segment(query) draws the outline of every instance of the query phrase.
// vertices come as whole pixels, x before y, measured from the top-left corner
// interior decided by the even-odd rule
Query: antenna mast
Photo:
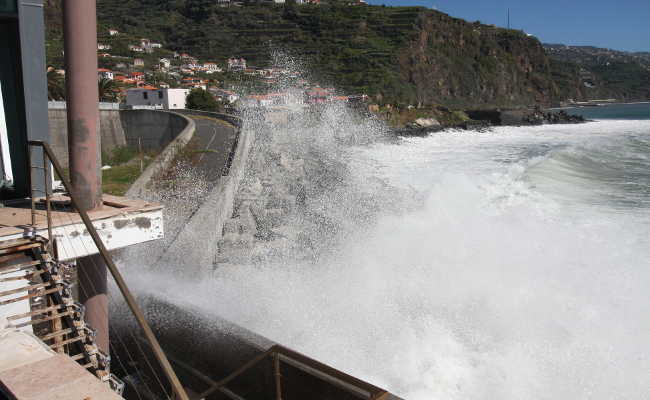
[[[508,8],[507,11],[507,28],[510,29],[510,8]]]

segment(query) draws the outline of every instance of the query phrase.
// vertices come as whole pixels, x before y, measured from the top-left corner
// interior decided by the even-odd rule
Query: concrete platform
[[[111,390],[107,383],[103,383],[93,375],[67,356],[55,353],[33,335],[23,332],[8,330],[0,330],[0,390],[0,397],[13,398],[20,400],[118,400],[123,399]]]
[[[162,238],[164,234],[163,217],[163,205],[156,203],[103,194],[104,206],[100,209],[89,212],[89,216],[107,248],[112,250]],[[59,195],[52,198],[52,229],[59,260],[64,261],[99,253],[86,229],[78,213],[70,208],[70,199],[66,196]],[[14,204],[0,208],[0,240],[8,240],[22,237],[25,227],[31,224],[31,208],[29,202]],[[48,237],[46,212],[43,199],[39,199],[35,226],[37,235]]]

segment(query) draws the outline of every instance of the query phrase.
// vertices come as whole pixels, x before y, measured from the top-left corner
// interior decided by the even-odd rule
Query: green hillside
[[[457,19],[436,11],[417,7],[352,6],[335,1],[320,5],[281,5],[252,3],[241,6],[219,7],[214,0],[98,0],[99,41],[113,46],[111,54],[129,56],[128,45],[143,37],[164,43],[165,49],[187,52],[201,59],[222,62],[232,56],[245,57],[251,65],[262,67],[273,64],[277,53],[288,54],[312,74],[312,80],[338,88],[350,94],[369,94],[379,103],[400,104],[441,104],[464,107],[512,106],[555,103],[568,97],[579,99],[587,95],[581,91],[579,78],[571,65],[557,68],[557,63],[552,64],[539,41],[519,31],[502,29]],[[52,65],[62,65],[59,0],[50,0],[47,7],[48,43],[48,60]],[[110,26],[124,33],[116,37],[108,37],[107,30]],[[168,54],[161,52],[150,57]]]

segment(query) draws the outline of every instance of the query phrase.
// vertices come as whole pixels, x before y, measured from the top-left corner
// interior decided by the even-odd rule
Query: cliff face
[[[222,62],[230,56],[245,57],[251,65],[262,67],[272,64],[276,49],[292,55],[309,70],[314,81],[339,88],[350,95],[364,93],[374,97],[376,102],[402,105],[435,104],[472,108],[493,106],[506,107],[558,102],[568,96],[581,99],[578,73],[570,68],[560,71],[555,70],[539,41],[519,31],[507,30],[453,18],[441,12],[415,7],[350,6],[343,2],[319,5],[296,5],[250,4],[240,7],[218,7],[213,0],[98,0],[99,37],[102,42],[113,45],[112,55],[132,57],[127,45],[145,37],[160,41],[166,49],[187,52],[204,60]],[[49,62],[61,63],[60,10],[57,6],[60,0],[47,0]],[[157,57],[170,55],[161,52],[143,56],[146,63],[157,63]],[[117,28],[122,34],[116,37],[107,37],[107,27]]]
[[[517,31],[500,29],[452,18],[444,14],[426,11],[422,13],[418,21],[416,36],[400,54],[399,64],[402,77],[414,87],[415,101],[426,104],[433,103],[476,106],[506,106],[536,104],[550,104],[556,94],[557,90],[552,80],[549,61],[540,42],[536,39]]]

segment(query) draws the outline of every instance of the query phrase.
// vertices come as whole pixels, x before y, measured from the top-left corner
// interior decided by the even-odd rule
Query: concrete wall
[[[148,110],[100,110],[100,132],[102,151],[109,152],[116,147],[128,145],[137,148],[140,139],[143,150],[150,150],[159,151],[163,149],[179,135],[188,126],[188,119],[180,115],[167,112]],[[49,108],[50,144],[56,156],[64,167],[68,167],[67,128],[67,114],[65,109],[55,109]]]
[[[65,169],[68,165],[68,154],[67,139],[68,135],[67,128],[67,111],[64,109],[48,109],[49,116],[50,144],[56,156]],[[118,146],[123,146],[127,144],[124,131],[120,117],[120,111],[114,110],[99,110],[100,122],[100,132],[102,151],[107,152]]]
[[[185,129],[188,124],[188,120],[184,117],[174,113],[150,110],[122,110],[119,114],[124,133],[125,139],[127,144],[133,146],[137,146],[140,138],[144,150],[160,150],[165,148],[179,133]]]
[[[254,139],[254,131],[242,127],[241,119],[233,116],[214,113],[199,113],[226,120],[237,127],[238,133],[237,145],[233,152],[231,165],[227,176],[222,176],[215,188],[210,192],[203,203],[186,224],[174,241],[169,246],[159,261],[169,265],[180,266],[188,270],[209,268],[213,265],[218,249],[218,244],[222,237],[224,224],[230,219],[233,213],[235,196],[244,174],[249,152]],[[192,246],[193,251],[187,251],[188,246]],[[200,114],[195,112],[191,114]]]

